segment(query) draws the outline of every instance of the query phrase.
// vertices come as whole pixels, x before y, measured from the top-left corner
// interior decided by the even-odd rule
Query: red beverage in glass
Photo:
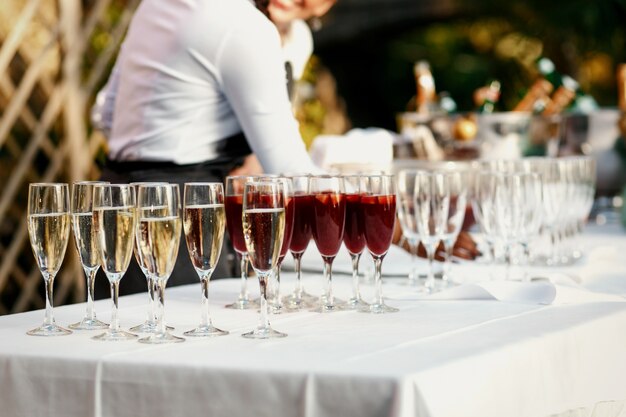
[[[243,195],[232,195],[225,197],[225,208],[227,228],[232,243],[235,250],[239,253],[246,253],[247,251],[243,234],[242,217]]]
[[[396,195],[365,195],[361,197],[361,206],[364,222],[364,233],[367,246],[369,250],[373,255],[382,256],[388,251],[392,241],[396,215]]]
[[[295,194],[292,200],[294,207],[294,218],[292,230],[292,235],[289,247],[290,251],[297,254],[305,251],[310,241],[312,234],[313,204],[314,196],[307,194]]]
[[[343,240],[344,244],[350,253],[355,255],[361,253],[365,247],[364,225],[361,204],[361,194],[346,194],[346,216]]]
[[[295,209],[295,204],[294,197],[289,197],[286,199],[285,212],[285,225],[283,241],[280,252],[278,263],[280,265],[284,259],[288,250],[289,250],[293,234],[294,219]]]
[[[341,245],[344,231],[346,207],[346,199],[344,194],[340,194],[329,192],[314,194],[313,209],[313,217],[312,234],[318,249],[322,256],[329,257],[333,257],[337,255]]]

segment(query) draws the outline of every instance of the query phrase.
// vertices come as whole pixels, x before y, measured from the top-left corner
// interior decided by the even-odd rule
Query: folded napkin
[[[618,301],[625,302],[626,298],[619,295],[595,292],[584,288],[565,276],[558,275],[553,278],[534,280],[529,282],[511,281],[492,281],[469,283],[446,289],[430,295],[417,294],[409,290],[399,291],[386,291],[387,298],[401,300],[419,299],[426,300],[495,300],[504,302],[546,305],[554,305],[578,303],[593,302]]]

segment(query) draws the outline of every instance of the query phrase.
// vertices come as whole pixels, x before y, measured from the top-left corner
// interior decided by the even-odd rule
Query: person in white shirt
[[[333,4],[335,0],[272,0],[268,1],[230,0],[143,0],[135,13],[111,76],[100,97],[94,119],[108,135],[108,159],[101,178],[114,182],[163,181],[182,183],[192,181],[221,181],[253,151],[265,173],[319,171],[309,157],[300,136],[287,93],[284,54],[278,29],[267,17],[268,13],[278,16],[292,15],[291,20],[316,16],[318,4]],[[179,263],[191,265],[187,257],[181,253],[170,283],[196,282],[192,267],[185,274],[179,273]],[[233,270],[218,268],[214,276],[234,276]],[[285,19],[286,28],[292,28]]]

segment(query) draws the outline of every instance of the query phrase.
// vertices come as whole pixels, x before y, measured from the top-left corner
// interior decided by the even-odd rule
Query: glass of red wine
[[[285,230],[285,196],[284,183],[277,181],[268,181],[256,182],[252,181],[245,184],[243,199],[243,225],[244,237],[250,263],[258,276],[261,294],[260,303],[260,320],[256,329],[241,336],[258,339],[284,337],[287,335],[271,328],[268,317],[267,285],[273,270],[276,268],[280,254]]]
[[[289,249],[294,260],[296,276],[296,286],[292,294],[285,297],[284,302],[287,308],[296,310],[306,307],[310,307],[317,301],[317,297],[307,293],[304,289],[301,278],[301,259],[309,244],[312,236],[313,203],[314,198],[310,193],[310,175],[289,176],[293,190],[293,196],[292,200],[294,215],[291,240],[290,239]]]
[[[344,185],[342,176],[313,176],[310,180],[310,189],[313,196],[313,205],[312,232],[313,238],[324,262],[324,277],[325,283],[324,294],[321,298],[319,305],[314,311],[319,312],[332,312],[342,310],[340,306],[343,302],[334,298],[332,290],[332,264],[341,246],[343,238],[346,213],[346,197],[344,193]]]
[[[368,183],[368,193],[361,196],[360,204],[364,222],[364,232],[366,245],[374,261],[375,271],[375,297],[373,303],[361,309],[360,311],[379,314],[395,312],[399,310],[384,303],[382,291],[382,278],[381,273],[383,260],[388,251],[392,241],[396,218],[396,189],[393,175],[371,175],[367,177]]]
[[[366,246],[364,231],[364,224],[363,213],[361,207],[361,197],[367,192],[367,177],[360,175],[346,175],[343,177],[346,197],[346,216],[343,239],[343,242],[350,255],[352,263],[352,295],[346,302],[345,309],[359,309],[369,305],[361,299],[359,284],[359,272],[358,270],[360,257]]]
[[[249,297],[247,285],[249,261],[243,233],[242,218],[243,196],[245,183],[253,178],[248,176],[230,176],[226,178],[224,203],[226,215],[226,225],[231,242],[240,260],[241,274],[241,288],[237,300],[226,306],[227,308],[238,309],[244,309],[257,308],[258,304]]]

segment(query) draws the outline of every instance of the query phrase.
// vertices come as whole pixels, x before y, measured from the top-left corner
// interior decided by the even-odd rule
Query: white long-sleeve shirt
[[[135,14],[104,96],[115,103],[109,140],[109,156],[116,161],[169,161],[180,164],[189,164],[213,160],[219,157],[219,141],[242,131],[266,172],[314,172],[319,170],[311,161],[302,142],[290,106],[285,86],[284,60],[276,27],[247,0],[143,0]],[[106,113],[103,119],[106,128]]]

